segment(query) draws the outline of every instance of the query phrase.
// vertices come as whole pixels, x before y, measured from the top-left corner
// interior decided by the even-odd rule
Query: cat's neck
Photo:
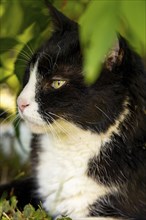
[[[79,145],[82,145],[84,147],[86,146],[90,148],[91,147],[96,145],[96,152],[98,152],[97,148],[98,149],[99,149],[107,143],[111,142],[115,134],[121,136],[120,125],[122,124],[129,113],[129,111],[126,107],[123,111],[115,121],[115,123],[113,124],[104,132],[97,133],[90,130],[85,130],[74,124],[62,119],[56,120],[53,124],[49,126],[49,131],[46,131],[46,132],[43,136],[48,139],[50,139],[54,146],[58,148],[62,148],[68,146],[68,148],[73,147],[75,150],[75,146],[78,148]]]

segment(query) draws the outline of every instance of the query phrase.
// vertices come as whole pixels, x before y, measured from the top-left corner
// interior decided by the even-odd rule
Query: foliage
[[[52,218],[47,215],[45,211],[41,208],[41,205],[36,211],[33,206],[29,204],[25,206],[23,210],[21,212],[17,207],[17,201],[15,197],[12,197],[9,201],[5,199],[1,199],[0,202],[0,219],[3,220],[29,220],[51,220]],[[57,219],[60,220],[71,220],[71,218],[67,217],[61,217]]]
[[[116,31],[126,36],[126,37],[137,51],[143,55],[145,55],[141,53],[146,53],[146,0],[130,0],[132,1],[121,0],[120,1],[114,0],[110,1],[106,0],[101,1],[91,1],[86,11],[81,18],[81,30],[80,34],[85,56],[84,69],[85,75],[87,82],[92,83],[97,77],[101,68],[102,60],[104,60],[105,55],[110,47],[111,47],[115,40],[115,35]]]
[[[15,197],[12,197],[10,201],[8,201],[5,199],[0,201],[0,218],[3,220],[29,220],[51,220],[51,218],[47,216],[47,214],[40,208],[39,208],[35,211],[34,207],[29,204],[25,206],[22,212],[17,208],[17,201]]]

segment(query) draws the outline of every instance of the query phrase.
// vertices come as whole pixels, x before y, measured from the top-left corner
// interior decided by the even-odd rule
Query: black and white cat
[[[94,84],[89,86],[84,83],[82,66],[83,58],[79,40],[78,25],[66,17],[50,5],[50,8],[56,28],[50,39],[40,48],[32,58],[26,70],[24,81],[24,87],[18,98],[18,107],[20,115],[26,122],[31,129],[33,134],[32,147],[32,179],[25,180],[22,187],[16,183],[16,190],[14,190],[20,199],[21,192],[18,191],[23,188],[23,192],[26,197],[41,200],[44,208],[54,216],[61,215],[67,215],[73,218],[77,218],[96,217],[100,220],[100,217],[120,219],[133,219],[138,220],[146,219],[146,116],[145,112],[146,108],[146,76],[141,59],[129,46],[123,38],[119,36],[118,41],[109,53],[105,60],[100,76]]]

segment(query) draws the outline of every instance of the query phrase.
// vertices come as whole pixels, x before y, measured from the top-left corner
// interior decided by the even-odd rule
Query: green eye
[[[61,88],[66,82],[67,81],[61,80],[54,80],[51,85],[52,88],[57,89]]]

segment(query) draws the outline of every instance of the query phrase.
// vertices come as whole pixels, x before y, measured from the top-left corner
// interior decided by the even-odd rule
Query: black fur
[[[35,99],[39,105],[39,112],[44,120],[49,120],[43,112],[52,112],[57,115],[61,116],[85,130],[91,130],[92,132],[100,134],[106,132],[111,125],[113,125],[125,109],[129,111],[124,121],[119,124],[119,134],[113,134],[111,142],[102,147],[99,156],[95,156],[89,160],[87,171],[87,175],[95,181],[109,187],[116,187],[118,191],[114,194],[109,194],[104,197],[99,199],[93,204],[89,206],[90,216],[98,216],[121,217],[127,219],[146,219],[146,125],[146,75],[143,64],[140,57],[132,50],[124,38],[120,36],[118,37],[119,45],[118,56],[115,63],[107,57],[104,63],[100,76],[93,85],[89,86],[85,84],[83,74],[83,57],[79,39],[78,27],[76,23],[68,19],[57,11],[51,5],[51,11],[57,27],[51,38],[39,49],[30,62],[29,66],[33,65],[39,58],[38,67],[38,73],[37,77],[38,81]],[[60,77],[67,81],[66,85],[55,91],[50,85],[52,80],[56,77]],[[29,69],[28,67],[24,85],[29,81]],[[34,164],[36,165],[37,154],[31,158],[35,159]]]
[[[18,202],[17,206],[21,211],[25,205],[30,203],[36,208],[38,208],[38,205],[40,205],[40,200],[36,197],[34,191],[35,193],[36,186],[35,188],[35,183],[34,179],[30,177],[31,178],[27,178],[17,181],[19,180],[14,181],[11,183],[10,183],[3,185],[0,186],[0,197],[3,198],[9,199],[11,196],[15,195],[17,198]]]

